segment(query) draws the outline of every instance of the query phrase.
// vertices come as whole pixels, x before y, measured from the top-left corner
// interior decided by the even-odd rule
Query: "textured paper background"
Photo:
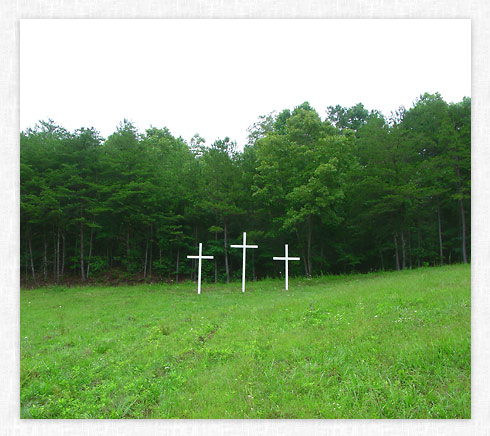
[[[442,435],[490,435],[490,327],[490,275],[488,266],[490,258],[490,233],[488,229],[489,191],[486,184],[490,153],[488,147],[490,116],[490,74],[489,67],[490,45],[490,4],[485,0],[472,1],[456,0],[421,0],[409,2],[405,0],[338,0],[334,1],[252,0],[189,0],[185,1],[127,0],[75,0],[71,1],[55,0],[3,0],[0,4],[0,213],[0,286],[1,292],[0,315],[1,325],[0,348],[1,352],[0,375],[0,435],[131,435],[290,435],[306,436],[335,435]],[[472,246],[472,420],[467,420],[161,420],[19,420],[19,46],[19,20],[23,18],[471,18],[472,22]],[[46,48],[46,56],[53,55]]]

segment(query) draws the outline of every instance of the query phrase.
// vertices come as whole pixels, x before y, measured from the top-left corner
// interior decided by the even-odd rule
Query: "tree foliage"
[[[202,241],[217,261],[204,263],[205,277],[228,281],[241,275],[241,257],[237,250],[228,251],[229,245],[240,241],[243,230],[248,232],[250,242],[261,246],[248,260],[254,278],[278,275],[282,268],[271,257],[281,253],[285,242],[303,259],[291,266],[291,274],[312,275],[381,269],[400,269],[470,260],[471,99],[449,104],[438,94],[422,94],[409,109],[401,108],[389,116],[365,109],[361,102],[350,108],[329,105],[324,120],[307,101],[294,108],[263,115],[249,129],[249,138],[242,151],[227,137],[208,144],[197,133],[188,143],[165,128],[152,127],[141,133],[131,121],[124,120],[106,140],[93,128],[83,128],[70,132],[49,119],[20,134],[21,214],[21,262],[24,282],[105,279],[115,283],[127,279],[179,281],[179,277],[195,278],[195,264],[185,258]]]

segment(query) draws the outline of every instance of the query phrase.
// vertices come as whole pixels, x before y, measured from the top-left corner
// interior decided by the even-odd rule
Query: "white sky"
[[[471,95],[471,20],[222,20],[20,20],[20,128],[33,127],[37,120],[51,118],[69,130],[93,126],[105,137],[114,132],[119,122],[128,117],[142,132],[149,127],[168,127],[172,134],[188,140],[197,132],[209,143],[228,136],[242,146],[246,143],[247,129],[261,115],[294,107],[307,100],[325,118],[327,105],[351,106],[361,101],[367,109],[379,109],[386,115],[403,105],[409,108],[421,93],[438,91],[448,103]]]

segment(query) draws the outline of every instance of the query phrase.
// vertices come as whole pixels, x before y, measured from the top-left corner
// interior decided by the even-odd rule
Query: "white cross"
[[[242,254],[243,260],[242,281],[242,292],[245,292],[245,280],[246,260],[246,249],[249,248],[258,248],[258,245],[246,245],[246,232],[243,232],[243,244],[241,245],[231,245],[232,248],[242,248],[243,250],[243,256]]]
[[[198,259],[198,294],[202,293],[201,292],[201,275],[202,259],[212,259],[215,257],[213,256],[203,256],[202,253],[202,243],[199,243],[199,255],[197,256],[192,256],[188,255],[187,258],[196,259]]]
[[[285,244],[285,257],[273,257],[273,260],[281,260],[285,261],[285,289],[288,290],[288,261],[291,260],[300,260],[300,258],[298,257],[288,257],[288,244]]]

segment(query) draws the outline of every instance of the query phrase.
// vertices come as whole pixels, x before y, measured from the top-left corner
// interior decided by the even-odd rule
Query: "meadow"
[[[471,418],[471,298],[469,265],[454,265],[395,272],[290,279],[289,291],[285,291],[282,279],[247,282],[247,291],[242,295],[240,282],[225,284],[203,283],[201,296],[196,294],[196,283],[168,284],[146,284],[116,287],[51,287],[20,291],[20,418]]]

